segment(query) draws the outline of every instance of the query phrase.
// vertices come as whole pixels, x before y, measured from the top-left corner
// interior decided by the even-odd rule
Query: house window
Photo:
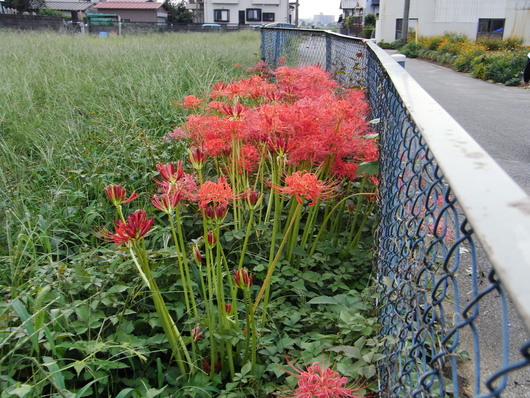
[[[275,13],[271,13],[265,12],[263,14],[263,21],[270,22],[274,22],[275,20]]]
[[[215,10],[214,11],[214,22],[229,22],[230,19],[229,10],[219,9]]]
[[[504,30],[505,19],[479,19],[477,37],[489,37],[498,39],[502,39]]]
[[[396,21],[395,40],[397,40],[401,39],[403,26],[403,19],[396,19]],[[417,32],[418,20],[417,18],[412,18],[410,19],[409,20],[409,24],[408,28],[409,32],[408,33],[409,36],[413,33]]]
[[[254,22],[259,22],[262,20],[261,15],[262,14],[261,9],[246,9],[246,17],[247,21]]]

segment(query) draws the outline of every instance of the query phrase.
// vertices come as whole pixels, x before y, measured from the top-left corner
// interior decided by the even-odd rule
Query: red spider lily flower
[[[328,72],[317,66],[309,66],[294,68],[285,66],[276,69],[275,74],[279,88],[290,92],[294,98],[318,98],[331,92],[337,89],[338,83],[331,78]]]
[[[209,104],[210,108],[218,111],[234,119],[240,119],[243,115],[247,109],[239,102],[237,102],[233,105],[223,102],[214,101]]]
[[[220,206],[227,207],[229,203],[234,197],[232,190],[225,177],[220,176],[217,183],[211,181],[207,181],[197,190],[197,200],[199,208],[204,209],[208,207],[216,208]]]
[[[105,238],[114,242],[116,247],[121,245],[130,241],[137,241],[144,237],[150,230],[154,223],[154,218],[147,218],[146,211],[140,209],[129,215],[126,221],[118,220],[115,226],[115,233],[113,234],[109,232],[101,235]]]
[[[204,333],[200,332],[200,328],[201,327],[197,326],[191,330],[190,333],[193,340],[195,342],[199,341],[203,336],[203,334]]]
[[[228,315],[229,314],[232,312],[232,304],[225,303],[225,311]]]
[[[235,283],[239,288],[244,289],[248,289],[252,286],[253,282],[253,278],[252,274],[250,274],[246,268],[242,268],[242,269],[235,270],[233,271],[234,275],[234,279]]]
[[[169,182],[174,183],[182,178],[184,174],[184,171],[182,165],[182,161],[178,161],[177,166],[177,170],[175,170],[175,166],[172,162],[165,164],[160,163],[156,165],[158,171],[164,180]]]
[[[294,172],[293,174],[285,178],[285,187],[272,187],[276,190],[283,194],[294,196],[298,203],[302,204],[305,199],[311,200],[308,206],[312,206],[316,204],[318,200],[326,199],[336,195],[336,184],[326,184],[319,180],[317,178],[315,174],[303,170]]]
[[[247,69],[247,72],[254,72],[260,75],[261,75],[265,74],[268,70],[268,66],[264,60],[260,60],[259,62],[254,65],[256,66]]]
[[[183,105],[184,107],[188,109],[195,109],[200,107],[202,102],[201,99],[200,99],[193,95],[189,95],[185,97],[184,96]]]
[[[178,205],[182,197],[181,193],[174,189],[170,189],[162,194],[154,195],[151,201],[153,206],[167,214],[170,214]]]
[[[299,379],[296,387],[292,394],[284,397],[303,398],[359,398],[366,397],[366,394],[358,395],[366,386],[349,386],[347,377],[343,377],[337,372],[327,367],[322,367],[319,362],[315,362],[304,370],[298,368],[290,363],[296,373],[288,372],[293,376]]]
[[[109,185],[105,187],[105,191],[107,196],[113,204],[113,205],[118,206],[123,203],[127,203],[131,202],[137,198],[139,195],[135,192],[132,193],[128,199],[126,199],[126,189],[120,185]]]
[[[188,159],[194,169],[198,170],[202,169],[207,158],[207,155],[203,148],[199,147],[201,146],[195,146],[197,147],[190,148],[188,151],[189,155]]]

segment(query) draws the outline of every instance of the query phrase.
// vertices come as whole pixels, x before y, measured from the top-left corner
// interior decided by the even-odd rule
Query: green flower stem
[[[317,216],[320,208],[319,202],[310,208],[306,223],[304,227],[304,232],[301,239],[300,246],[303,250],[307,252],[307,249],[310,242],[309,238],[314,230],[315,222]],[[296,256],[296,260],[295,265],[296,269],[298,269],[300,264],[301,256]]]
[[[212,274],[213,272],[213,258],[212,250],[208,241],[208,234],[207,221],[205,217],[203,217],[203,233],[205,244],[206,272],[207,284],[207,288],[205,300],[205,306],[207,309],[207,315],[210,346],[210,377],[213,378],[215,373],[215,365],[217,361],[217,351],[214,336],[216,330],[213,300],[214,300],[214,286]]]
[[[187,348],[177,327],[170,315],[162,295],[154,278],[151,272],[149,265],[144,241],[142,239],[141,242],[135,241],[130,245],[131,253],[136,260],[137,257],[140,261],[134,260],[140,265],[147,282],[147,285],[151,292],[152,297],[161,325],[168,340],[171,349],[176,358],[177,364],[181,373],[185,375],[189,373],[194,374],[195,369]]]
[[[250,211],[244,241],[241,249],[240,256],[240,260],[238,265],[238,269],[242,268],[247,247],[249,238],[251,233],[251,228],[253,224],[254,209],[256,208],[252,207]]]
[[[298,235],[299,221],[299,217],[296,217],[296,220],[294,226],[291,226],[289,222],[285,226],[284,234],[287,238],[286,257],[287,261],[291,262],[294,249]],[[294,220],[293,216],[295,212],[300,204],[291,197],[291,204],[287,220]]]
[[[243,363],[247,363],[250,353],[251,346],[250,327],[249,329],[250,323],[250,314],[252,310],[251,308],[252,304],[247,289],[244,289],[244,297],[245,309],[246,325],[245,346],[243,358]]]
[[[335,210],[340,206],[342,202],[346,201],[348,199],[357,196],[368,195],[370,194],[364,193],[357,193],[345,197],[334,206],[326,215],[324,219],[317,235],[315,239],[309,252],[309,256],[311,257],[314,253],[318,244],[318,243],[327,223],[332,215],[333,215]]]
[[[255,377],[255,370],[257,350],[257,340],[256,327],[254,315],[254,310],[250,294],[250,289],[245,287],[244,291],[247,310],[247,347],[246,352],[250,351],[251,365],[251,374]],[[246,357],[248,360],[248,353]]]
[[[179,240],[180,248],[182,256],[184,272],[185,274],[187,286],[187,290],[190,297],[190,303],[192,308],[193,314],[197,320],[199,317],[194,293],[193,292],[193,288],[189,266],[188,261],[184,235],[182,228],[182,224],[181,220],[178,206],[175,210],[175,216],[177,228],[177,232]]]
[[[375,205],[373,202],[365,211],[363,217],[355,235],[350,241],[350,242],[347,248],[348,251],[352,249],[353,248],[357,247],[358,244],[363,230],[364,225],[365,225],[367,220],[370,215],[372,210]]]
[[[184,270],[183,257],[185,255],[182,251],[179,240],[178,240],[174,222],[172,217],[170,213],[169,217],[170,225],[174,242],[176,246],[177,250],[177,256],[179,271],[181,279],[183,289],[183,293],[186,307],[188,313],[191,313],[190,299],[189,298],[190,292],[188,292],[188,285],[186,275]]]
[[[295,249],[296,248],[299,234],[300,222],[301,216],[301,212],[295,219],[295,223],[293,227],[290,232],[290,242],[288,246],[288,251],[286,255],[286,258],[289,263],[292,263]]]
[[[140,265],[132,247],[129,243],[128,247],[134,263],[139,273],[141,278],[149,289],[151,289],[150,283],[146,275],[143,270],[141,265]]]
[[[316,219],[320,209],[320,203],[318,203],[313,206],[310,207],[309,214],[308,214],[306,223],[304,227],[304,232],[302,236],[301,243],[301,247],[303,248],[308,244],[309,238],[314,230],[315,222]]]
[[[268,267],[267,273],[264,281],[258,293],[254,302],[253,311],[255,312],[264,294],[269,291],[272,275],[281,255],[284,246],[287,240],[288,235],[295,222],[295,219],[298,218],[300,212],[303,206],[301,204],[297,204],[296,208],[293,215],[290,220],[289,225],[285,233],[281,243],[276,253],[276,255]],[[268,303],[264,302],[263,311],[265,315]]]
[[[250,320],[251,338],[252,342],[251,353],[251,374],[255,377],[255,370],[257,351],[257,334],[255,321],[254,314],[254,309],[252,305],[249,291],[249,302]]]
[[[349,231],[348,241],[350,242],[353,240],[354,234],[355,229],[360,211],[362,200],[362,196],[358,196],[355,207],[355,210],[353,220],[350,227],[350,233]],[[366,176],[361,182],[360,189],[359,187],[359,192],[363,192],[365,183],[366,181]]]

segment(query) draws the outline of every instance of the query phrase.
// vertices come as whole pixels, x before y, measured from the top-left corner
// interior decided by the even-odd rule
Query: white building
[[[196,22],[212,24],[247,25],[260,25],[274,23],[290,23],[290,13],[289,0],[195,0],[189,2],[187,7],[202,16],[202,21],[198,20]]]
[[[530,44],[530,0],[410,0],[409,29],[413,29],[418,35],[427,36],[439,35],[449,32],[465,34],[468,38],[473,39],[479,36],[490,36],[505,39],[509,37],[522,37],[526,44]],[[376,41],[392,42],[401,37],[401,31],[404,9],[404,0],[380,0],[379,17],[376,28]]]

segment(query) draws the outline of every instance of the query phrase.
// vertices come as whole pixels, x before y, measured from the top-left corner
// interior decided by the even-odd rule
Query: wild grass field
[[[85,243],[90,237],[90,227],[98,216],[97,201],[106,180],[114,179],[116,183],[126,184],[137,180],[155,165],[157,155],[154,149],[162,137],[183,119],[183,114],[178,105],[187,94],[201,95],[213,83],[237,78],[259,60],[259,33],[243,32],[231,34],[183,34],[116,37],[105,39],[89,36],[62,36],[50,33],[12,33],[0,32],[0,177],[0,203],[2,211],[2,255],[8,255],[20,233],[27,235],[30,242],[46,237],[49,241],[51,254],[70,249],[70,242]]]
[[[377,362],[383,359],[371,291],[378,143],[367,121],[368,107],[362,92],[341,88],[320,67],[286,68],[272,75],[247,72],[259,61],[259,33],[137,35],[108,38],[0,31],[0,292],[0,397],[219,397],[223,398],[293,396],[295,388],[312,388],[313,375],[322,378],[321,390],[331,388],[340,396],[363,396],[374,384]],[[249,131],[247,142],[238,134]]]

